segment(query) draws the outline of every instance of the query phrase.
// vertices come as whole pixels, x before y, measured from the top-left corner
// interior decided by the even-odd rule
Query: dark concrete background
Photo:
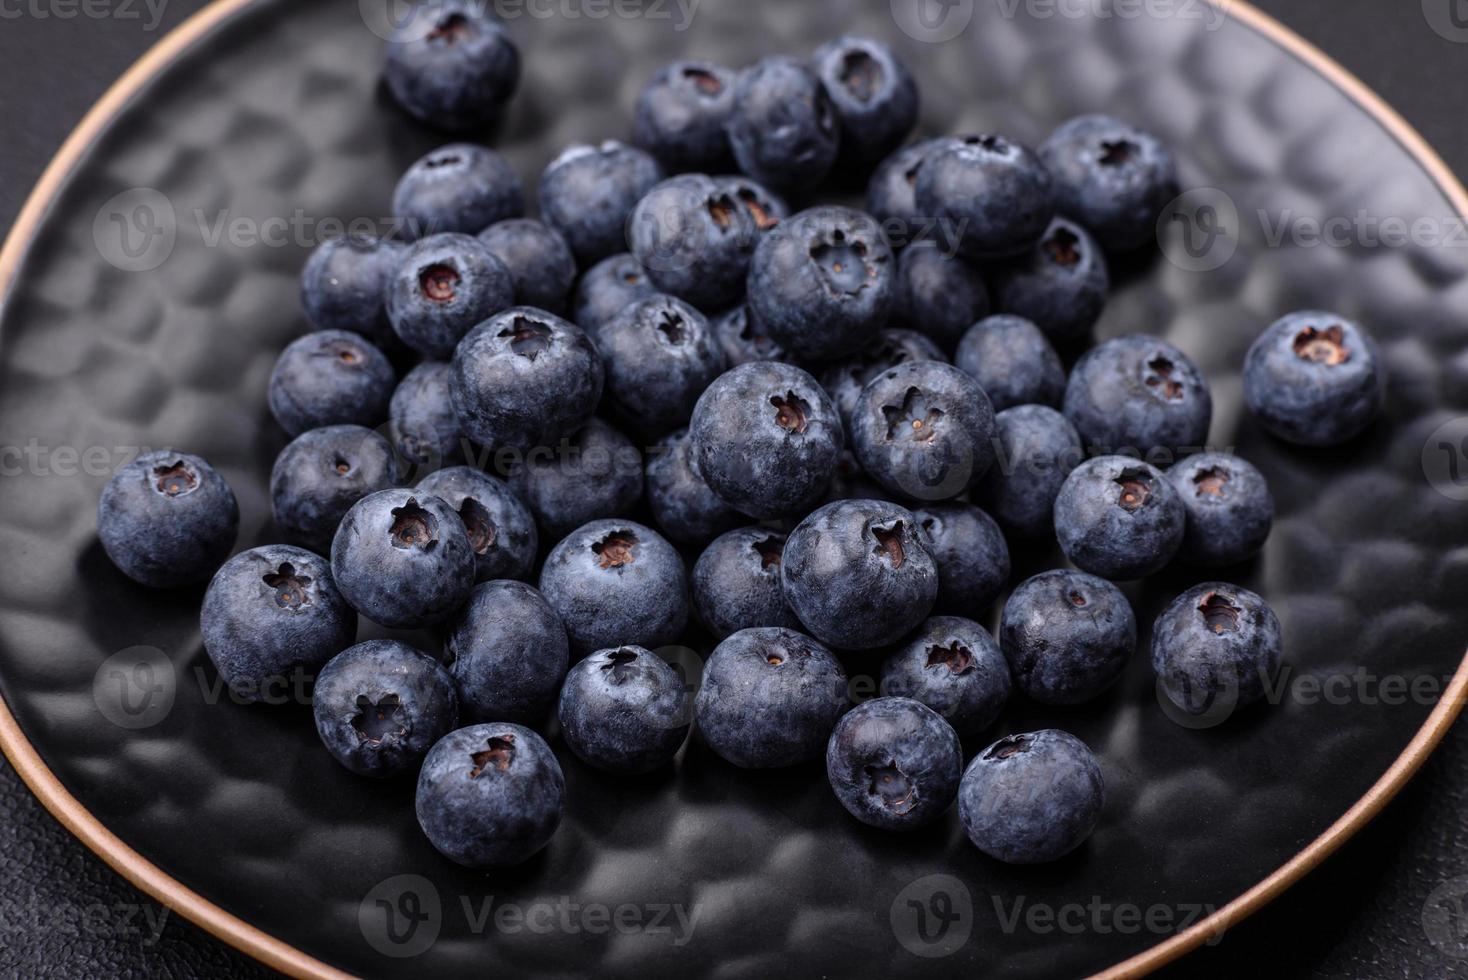
[[[1269,976],[1422,980],[1468,976],[1468,960],[1450,958],[1429,942],[1421,923],[1425,900],[1442,883],[1468,873],[1468,734],[1460,724],[1423,771],[1379,819],[1318,870],[1259,915],[1167,973],[1169,977],[1233,978],[1263,969]],[[8,766],[0,761],[0,976],[265,977],[270,972],[208,937],[139,893],[66,833],[43,809]],[[111,0],[112,16],[92,17],[73,0],[0,0],[0,227],[8,227],[46,163],[94,100],[161,35],[204,5],[203,0]],[[1427,12],[1468,5],[1460,0],[1257,0],[1262,7],[1326,51],[1378,92],[1419,130],[1457,173],[1468,176],[1468,128],[1463,125],[1462,95],[1468,43],[1455,43],[1434,32]]]

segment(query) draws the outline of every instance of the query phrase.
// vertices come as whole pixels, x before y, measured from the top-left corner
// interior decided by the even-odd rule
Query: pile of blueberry
[[[1170,152],[1146,131],[1095,115],[1065,122],[1035,151],[1001,135],[938,137],[906,145],[920,96],[909,72],[882,42],[845,36],[804,58],[771,57],[743,70],[683,61],[656,73],[637,100],[633,142],[570,146],[539,176],[539,220],[528,219],[521,179],[497,152],[468,142],[445,145],[410,167],[393,196],[412,241],[347,237],[321,245],[303,270],[302,303],[315,328],[282,352],[269,385],[269,408],[292,440],[276,458],[269,486],[282,543],[233,555],[239,512],[229,486],[203,458],[171,451],[141,457],[114,476],[99,503],[101,543],[122,572],[151,587],[209,583],[202,605],[203,644],[222,677],[243,696],[296,669],[315,674],[314,715],[323,744],[350,771],[375,778],[417,774],[417,818],[435,848],[476,869],[519,863],[547,844],[563,812],[564,775],[542,734],[554,709],[560,739],[590,766],[634,774],[669,765],[693,726],[716,754],[743,768],[825,761],[834,795],[861,822],[908,830],[941,818],[955,801],[973,844],[1003,862],[1053,861],[1089,837],[1103,806],[1102,772],[1087,745],[1058,729],[1004,736],[964,763],[960,740],[989,730],[1014,692],[1043,705],[1074,706],[1106,692],[1134,654],[1138,624],[1118,582],[1150,576],[1177,560],[1208,567],[1239,566],[1265,545],[1274,510],[1264,476],[1242,458],[1205,451],[1213,407],[1206,378],[1183,351],[1151,335],[1089,340],[1108,291],[1107,257],[1147,247],[1178,182]],[[1328,312],[1289,314],[1261,334],[1244,362],[1244,396],[1257,421],[1283,441],[1317,447],[1349,441],[1380,412],[1382,376],[1373,342],[1358,325]],[[1257,702],[1281,655],[1280,623],[1263,598],[1213,581],[1181,594],[1154,624],[1150,657],[1162,689],[1185,712]],[[513,95],[520,57],[482,4],[444,2],[431,27],[388,45],[388,86],[409,113],[442,130],[483,129]],[[692,619],[717,640],[696,694],[656,650],[684,642]],[[1011,546],[1047,554],[1056,540],[1070,564],[1009,587]],[[853,707],[847,668],[858,651],[880,652],[880,696]],[[384,628],[442,637],[442,657],[393,638],[356,643],[359,615]],[[821,201],[865,183],[866,210]],[[1006,592],[997,639],[976,622]]]

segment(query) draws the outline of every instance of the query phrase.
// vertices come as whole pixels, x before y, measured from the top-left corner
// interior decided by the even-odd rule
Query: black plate
[[[400,116],[378,90],[381,44],[352,3],[259,0],[193,46],[122,111],[57,196],[13,285],[0,322],[0,445],[23,448],[0,481],[0,690],[31,742],[71,794],[128,844],[216,905],[324,962],[369,975],[595,974],[608,977],[850,974],[1056,976],[1096,971],[1153,946],[1201,910],[1222,906],[1290,859],[1367,791],[1425,722],[1435,697],[1392,703],[1386,683],[1445,684],[1468,639],[1468,511],[1446,465],[1459,443],[1428,437],[1463,408],[1468,370],[1460,253],[1427,246],[1313,245],[1269,240],[1281,216],[1448,221],[1453,207],[1426,171],[1363,107],[1250,26],[1202,7],[1170,17],[1027,17],[1025,3],[951,3],[940,44],[905,34],[885,3],[704,0],[688,24],[673,4],[642,5],[667,17],[591,17],[595,4],[511,22],[526,59],[523,89],[497,143],[529,182],[564,143],[626,136],[635,92],[659,63],[688,54],[740,65],[770,51],[801,52],[843,30],[875,34],[896,43],[923,83],[923,134],[996,129],[1032,143],[1073,112],[1106,109],[1157,131],[1179,149],[1187,186],[1217,188],[1198,201],[1234,206],[1231,231],[1197,255],[1184,248],[1188,221],[1168,225],[1165,253],[1123,268],[1100,331],[1162,334],[1196,358],[1215,388],[1214,444],[1235,447],[1272,479],[1280,517],[1264,557],[1233,578],[1270,598],[1285,624],[1290,678],[1349,678],[1322,698],[1297,685],[1279,704],[1200,731],[1176,725],[1159,706],[1143,656],[1101,702],[1065,713],[1015,705],[995,730],[1064,726],[1099,751],[1110,797],[1102,825],[1085,849],[1052,867],[1016,870],[985,859],[964,841],[955,816],[916,836],[871,833],[841,812],[817,766],[773,773],[737,772],[693,740],[670,772],[637,781],[597,774],[564,754],[571,810],[549,850],[521,870],[485,877],[456,868],[434,853],[413,822],[410,786],[353,778],[319,748],[304,706],[243,707],[222,699],[197,635],[198,593],[154,594],[122,579],[95,543],[94,501],[109,472],[138,446],[198,451],[221,467],[241,498],[243,547],[273,540],[265,481],[282,438],[265,410],[265,382],[276,352],[302,329],[295,282],[307,248],[337,220],[365,218],[381,229],[397,174],[439,140]],[[1390,369],[1389,417],[1342,451],[1299,452],[1267,439],[1240,408],[1238,368],[1249,341],[1276,315],[1300,307],[1334,308],[1371,326]],[[1195,578],[1179,574],[1127,589],[1143,625]],[[1047,925],[1043,915],[1097,905],[1154,910],[1150,926],[1104,912]],[[284,216],[283,238],[254,244],[237,233]],[[125,248],[113,215],[134,222]],[[481,920],[485,901],[513,911]],[[1210,211],[1185,211],[1206,231]]]

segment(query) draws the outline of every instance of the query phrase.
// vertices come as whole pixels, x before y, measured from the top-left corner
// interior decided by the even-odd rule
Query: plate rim
[[[230,913],[176,879],[120,839],[71,794],[41,758],[0,694],[0,750],[33,794],[62,826],[132,885],[219,940],[286,975],[307,980],[343,980],[351,976]],[[1133,956],[1095,974],[1092,980],[1119,980],[1144,976],[1170,963],[1244,921],[1314,869],[1365,826],[1396,796],[1437,747],[1468,701],[1468,656],[1466,652],[1444,694],[1398,757],[1356,802],[1289,860],[1208,917]],[[216,28],[261,0],[212,0],[158,40],[103,93],[68,135],[28,195],[0,250],[0,312],[5,308],[24,260],[49,208],[97,140],[137,94]],[[1429,176],[1459,215],[1468,216],[1468,190],[1417,130],[1372,89],[1318,47],[1247,0],[1205,0],[1226,17],[1233,17],[1321,75],[1379,124]]]

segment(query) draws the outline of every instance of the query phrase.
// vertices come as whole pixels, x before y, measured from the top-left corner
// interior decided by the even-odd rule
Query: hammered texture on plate
[[[1108,785],[1104,820],[1086,848],[1050,868],[1004,868],[966,844],[955,814],[918,835],[888,836],[857,825],[837,805],[818,766],[764,774],[734,770],[693,739],[670,772],[633,780],[596,773],[564,753],[570,812],[550,847],[524,868],[487,877],[456,868],[434,853],[413,822],[410,786],[354,778],[318,746],[306,707],[231,704],[199,645],[198,592],[160,595],[127,582],[96,545],[95,500],[111,469],[143,446],[195,451],[219,465],[241,498],[241,548],[273,540],[266,482],[282,438],[265,407],[265,383],[278,350],[305,328],[295,296],[305,251],[336,222],[365,218],[381,229],[397,174],[439,140],[395,111],[377,85],[382,46],[351,2],[262,0],[228,22],[157,78],[112,125],[55,202],[0,316],[0,555],[0,692],[67,789],[130,845],[223,908],[326,962],[370,976],[475,975],[734,977],[830,975],[1055,977],[1099,970],[1164,939],[1167,929],[1036,927],[1025,911],[1101,904],[1170,910],[1174,922],[1228,901],[1286,861],[1354,802],[1399,754],[1432,707],[1427,699],[1293,697],[1204,731],[1176,726],[1158,705],[1144,655],[1100,702],[1067,712],[1014,704],[995,731],[1063,726],[1097,749]],[[1270,599],[1284,623],[1290,677],[1397,677],[1445,683],[1468,640],[1468,509],[1423,476],[1430,433],[1468,410],[1468,296],[1461,253],[1443,248],[1271,244],[1278,220],[1356,215],[1447,222],[1452,208],[1426,174],[1361,108],[1274,44],[1229,18],[1027,16],[1025,3],[952,3],[972,20],[951,40],[921,41],[902,31],[887,1],[704,0],[686,25],[670,2],[668,18],[566,16],[512,20],[527,68],[510,116],[493,140],[529,183],[566,142],[627,137],[635,93],[660,63],[685,55],[742,64],[771,51],[799,53],[842,31],[888,38],[915,69],[924,95],[921,134],[997,129],[1032,144],[1077,111],[1111,111],[1157,131],[1179,151],[1186,187],[1219,188],[1239,213],[1238,250],[1216,270],[1195,271],[1157,256],[1122,267],[1100,333],[1155,332],[1189,352],[1212,381],[1216,408],[1211,443],[1236,448],[1272,480],[1279,520],[1265,553],[1238,581]],[[1267,438],[1242,411],[1238,367],[1253,336],[1280,313],[1307,306],[1334,309],[1367,325],[1380,341],[1390,376],[1387,417],[1347,448],[1297,451]],[[174,231],[173,251],[157,267],[123,249],[108,222],[120,193]],[[1127,589],[1143,629],[1176,592],[1201,579],[1182,572]],[[117,714],[140,663],[149,666],[160,710]],[[1056,563],[1051,554],[1022,556],[1016,577]]]

